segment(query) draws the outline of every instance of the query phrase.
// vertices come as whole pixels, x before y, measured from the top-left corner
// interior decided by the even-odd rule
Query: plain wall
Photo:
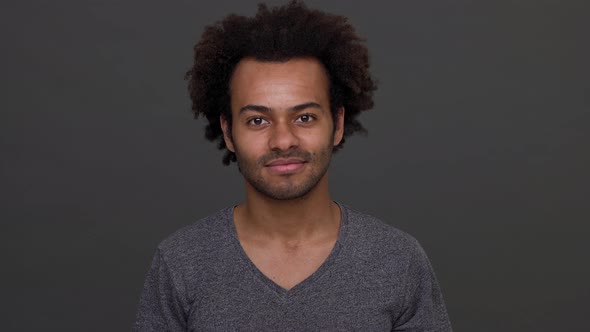
[[[309,6],[347,16],[366,40],[371,53],[372,72],[380,83],[375,108],[360,117],[370,135],[350,138],[334,158],[330,171],[332,195],[336,199],[413,234],[423,244],[434,266],[456,331],[585,331],[590,310],[589,220],[590,166],[589,2],[585,1],[439,1],[364,1],[308,1]],[[203,121],[193,120],[183,74],[191,66],[192,48],[206,26],[232,12],[252,16],[257,1],[46,1],[2,2],[0,13],[2,108],[0,114],[2,287],[0,328],[4,331],[125,331],[131,328],[140,291],[156,245],[172,231],[244,198],[243,183],[236,167],[221,165],[222,153],[204,139]]]

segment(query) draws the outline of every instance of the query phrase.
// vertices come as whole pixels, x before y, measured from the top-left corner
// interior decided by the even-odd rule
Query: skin
[[[339,208],[329,196],[327,172],[334,146],[340,144],[343,134],[344,109],[340,109],[334,122],[330,110],[327,73],[319,61],[309,58],[298,58],[283,62],[262,62],[247,57],[236,66],[230,85],[232,119],[231,138],[229,134],[228,122],[222,115],[221,123],[227,148],[236,154],[240,170],[245,180],[246,200],[234,208],[234,221],[239,240],[246,254],[263,274],[285,289],[290,289],[316,271],[328,256],[337,240],[341,217]]]

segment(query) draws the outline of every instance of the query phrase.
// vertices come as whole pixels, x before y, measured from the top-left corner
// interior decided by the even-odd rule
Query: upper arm
[[[160,249],[159,248],[154,256],[150,269],[147,274],[137,311],[136,320],[134,326],[134,331],[186,331],[187,326],[186,319],[186,311],[187,305],[186,294],[181,283],[174,277],[174,273],[170,269]]]
[[[394,325],[393,331],[435,331],[448,332],[452,331],[446,308],[444,302],[441,290],[428,257],[416,240],[415,245],[410,254],[407,267],[405,292],[403,309]]]

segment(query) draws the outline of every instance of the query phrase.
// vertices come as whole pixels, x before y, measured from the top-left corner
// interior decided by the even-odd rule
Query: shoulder
[[[401,283],[410,284],[421,278],[435,278],[428,256],[416,238],[409,234],[395,227],[384,222],[380,219],[365,213],[360,212],[345,206],[345,210],[347,214],[347,237],[344,246],[350,260],[359,264],[358,268],[369,266],[370,275],[390,277],[398,276]]]
[[[351,241],[356,259],[364,264],[357,266],[358,270],[365,269],[363,282],[391,286],[380,290],[391,298],[399,298],[399,305],[396,309],[396,317],[394,330],[405,330],[452,331],[441,290],[431,264],[424,250],[414,237],[370,215],[348,208],[350,229],[350,235],[357,241]]]
[[[187,260],[196,263],[201,260],[206,260],[214,258],[224,246],[231,242],[229,238],[231,234],[229,231],[229,223],[233,215],[231,207],[227,207],[214,213],[191,224],[179,229],[161,241],[157,248],[160,254],[169,265],[183,265]]]
[[[423,250],[417,240],[411,235],[385,222],[378,218],[366,213],[360,212],[345,205],[342,205],[348,219],[348,236],[354,240],[359,241],[370,247],[378,247],[380,251],[397,252],[418,252]]]

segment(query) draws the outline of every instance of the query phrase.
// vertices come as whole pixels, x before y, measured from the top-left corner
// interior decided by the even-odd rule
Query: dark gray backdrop
[[[589,219],[589,92],[588,1],[527,1],[407,0],[403,1],[309,1],[310,6],[348,16],[370,47],[374,74],[380,82],[375,109],[361,116],[370,133],[368,138],[352,137],[336,156],[331,169],[331,188],[335,199],[377,216],[417,237],[428,252],[437,272],[456,331],[586,331],[590,310]],[[129,331],[143,280],[157,243],[170,232],[243,198],[243,186],[237,168],[221,166],[221,153],[203,138],[202,122],[192,120],[183,74],[191,64],[192,46],[205,26],[231,12],[253,15],[256,1],[56,1],[2,2],[0,13],[2,93],[0,118],[2,258],[1,330],[6,331]]]

